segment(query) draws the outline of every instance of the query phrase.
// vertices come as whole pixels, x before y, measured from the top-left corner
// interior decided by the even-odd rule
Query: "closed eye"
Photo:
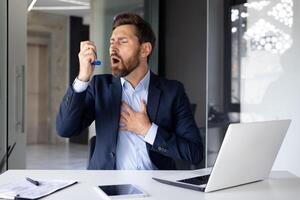
[[[128,43],[128,40],[126,38],[122,38],[121,40],[120,38],[120,43],[123,44]]]
[[[128,43],[128,39],[126,38],[120,38],[116,40],[114,39],[110,39],[110,45],[111,45],[117,42],[120,44],[124,44]]]

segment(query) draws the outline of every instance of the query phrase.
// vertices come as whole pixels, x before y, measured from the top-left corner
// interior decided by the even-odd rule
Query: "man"
[[[89,41],[82,42],[79,55],[80,71],[72,86],[70,86],[61,104],[59,113],[57,117],[57,132],[64,137],[71,137],[78,134],[95,120],[96,130],[96,143],[94,152],[89,163],[88,169],[142,169],[146,170],[159,169],[175,169],[174,160],[185,160],[197,165],[203,158],[203,148],[199,132],[192,114],[189,101],[184,91],[183,85],[177,81],[170,81],[157,76],[149,70],[148,61],[155,44],[155,36],[149,24],[137,15],[129,13],[117,15],[113,23],[113,29],[110,41],[110,58],[112,74],[96,75],[92,78],[94,67],[91,63],[96,60],[96,48],[93,42]]]

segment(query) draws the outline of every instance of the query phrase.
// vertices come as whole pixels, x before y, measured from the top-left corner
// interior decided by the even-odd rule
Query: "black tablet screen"
[[[142,191],[141,191],[132,185],[130,184],[123,184],[119,185],[109,185],[97,186],[102,190],[109,196],[125,195],[132,194],[142,194]]]

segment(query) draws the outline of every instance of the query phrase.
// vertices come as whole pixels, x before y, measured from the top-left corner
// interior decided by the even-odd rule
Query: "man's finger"
[[[89,50],[85,50],[80,54],[87,58],[89,58],[89,61],[92,62],[95,60],[96,60],[96,56],[93,50],[91,49],[87,49]]]
[[[127,131],[127,128],[126,127],[122,127],[118,129],[121,131]]]
[[[122,116],[122,115],[121,113],[121,118],[120,119],[121,123],[126,123],[127,121],[127,119],[126,118]]]
[[[94,54],[81,54],[80,53],[79,58],[82,59],[86,60],[91,63],[92,62],[95,60],[96,60],[96,58]]]
[[[80,51],[91,50],[96,54],[96,50],[97,51],[95,46],[93,45],[88,45],[90,44],[86,45],[85,45],[83,49]]]
[[[121,112],[121,119],[124,118],[124,120],[128,121],[129,115],[129,114],[125,112]]]
[[[119,127],[120,128],[122,128],[126,126],[124,123],[120,122]]]
[[[83,50],[84,49],[86,45],[90,45],[95,46],[94,42],[90,41],[84,41],[80,42],[80,50]]]
[[[83,51],[83,54],[86,55],[96,55],[94,51],[91,49],[87,49]]]
[[[129,115],[133,114],[134,112],[134,111],[127,103],[123,101],[122,107],[126,110],[124,111],[127,111]]]

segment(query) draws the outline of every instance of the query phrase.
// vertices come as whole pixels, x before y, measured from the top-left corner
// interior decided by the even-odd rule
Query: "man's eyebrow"
[[[122,36],[118,37],[113,37],[109,39],[111,40],[117,40],[128,39],[128,37],[126,36]]]
[[[128,39],[127,38],[129,37],[123,36],[119,37],[118,36],[118,40]]]

